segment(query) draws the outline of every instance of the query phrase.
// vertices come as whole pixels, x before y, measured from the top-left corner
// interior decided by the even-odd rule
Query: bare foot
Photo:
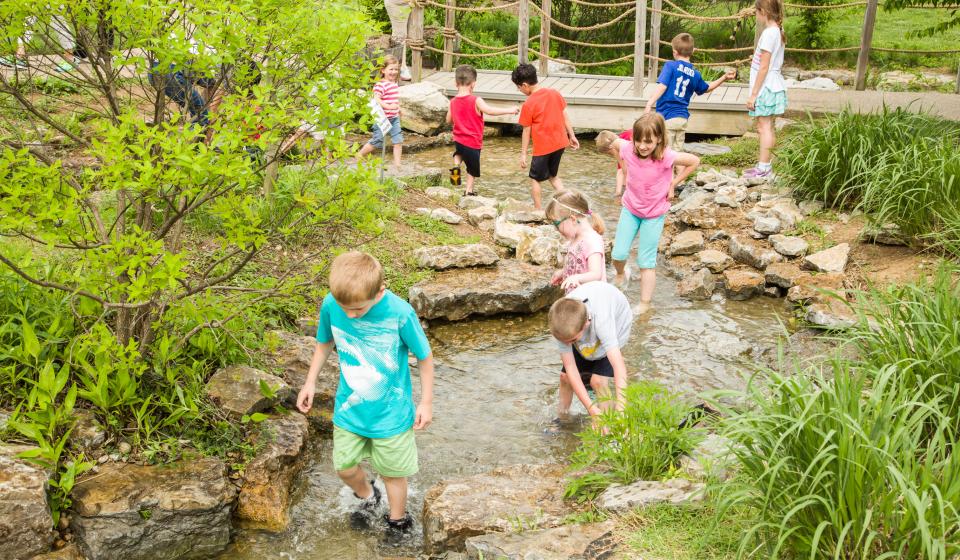
[[[634,306],[632,310],[635,316],[640,316],[650,311],[651,309],[651,302],[643,302],[641,301]]]

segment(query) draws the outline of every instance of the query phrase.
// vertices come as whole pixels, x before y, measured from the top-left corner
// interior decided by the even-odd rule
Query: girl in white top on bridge
[[[775,118],[784,113],[786,108],[786,85],[781,72],[784,60],[785,38],[782,25],[784,10],[781,0],[755,0],[755,15],[758,28],[763,28],[752,60],[750,74],[750,96],[747,102],[750,116],[756,117],[759,137],[759,158],[757,166],[744,172],[744,177],[768,177],[772,175],[771,152],[775,144]]]

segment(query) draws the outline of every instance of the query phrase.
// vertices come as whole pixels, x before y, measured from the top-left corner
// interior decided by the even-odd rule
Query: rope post
[[[660,41],[662,0],[653,0],[651,20],[651,32],[649,46],[650,58],[648,83],[655,83],[658,76],[658,60]]]
[[[644,64],[646,36],[646,25],[647,13],[646,0],[636,0],[634,52],[634,80],[633,87],[634,95],[638,96],[642,94],[643,88]]]
[[[869,63],[869,58],[878,4],[878,0],[868,0],[864,18],[860,48],[857,63],[855,85],[856,90],[861,91],[865,89],[866,83],[866,74]]]
[[[958,58],[958,64],[957,77],[956,84],[955,93],[960,94],[960,58]]]
[[[412,53],[411,57],[413,81],[420,82],[422,78],[423,61],[422,57],[424,42],[424,10],[423,5],[419,2],[414,2],[412,8],[411,17],[409,25],[408,44]]]
[[[529,27],[529,11],[528,0],[519,0],[518,9],[518,63],[522,64],[528,62],[528,49]]]
[[[444,37],[444,50],[442,66],[442,70],[448,72],[452,70],[453,64],[453,53],[456,34],[455,25],[456,12],[454,8],[456,7],[456,0],[446,0]]]
[[[540,52],[544,55],[549,55],[550,51],[550,20],[552,13],[552,4],[551,0],[542,0],[542,8],[543,16],[541,20],[540,47]],[[539,73],[541,77],[548,77],[548,71],[549,59],[545,56],[539,56]]]

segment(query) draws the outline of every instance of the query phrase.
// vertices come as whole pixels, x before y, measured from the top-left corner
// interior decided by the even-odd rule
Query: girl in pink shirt
[[[606,230],[602,218],[590,210],[587,198],[580,192],[573,190],[564,190],[557,194],[546,207],[545,214],[548,220],[552,220],[555,226],[568,243],[563,267],[554,274],[552,281],[553,285],[560,285],[567,294],[582,284],[593,281],[606,281],[605,250],[602,234]]]
[[[620,164],[626,174],[626,187],[622,197],[623,206],[617,228],[612,256],[616,277],[615,281],[624,289],[631,276],[625,264],[634,240],[638,235],[637,264],[640,270],[641,288],[640,303],[635,311],[639,315],[649,309],[655,285],[655,271],[657,251],[666,213],[674,196],[675,187],[684,181],[699,165],[700,159],[695,155],[683,152],[676,152],[666,147],[666,127],[663,117],[656,113],[647,113],[636,120],[633,127],[633,142],[621,142],[619,157]],[[679,173],[674,177],[673,170],[676,165]]]

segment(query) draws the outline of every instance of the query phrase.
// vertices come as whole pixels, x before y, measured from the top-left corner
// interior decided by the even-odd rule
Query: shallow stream
[[[547,329],[545,313],[532,316],[486,319],[431,326],[428,333],[437,363],[433,426],[417,436],[421,472],[411,479],[408,509],[419,521],[424,495],[431,486],[445,479],[487,471],[495,467],[517,463],[561,461],[577,445],[573,430],[549,435],[544,430],[555,414],[560,359]],[[630,342],[623,353],[633,378],[658,380],[670,388],[694,395],[700,391],[743,386],[737,365],[753,351],[774,342],[780,330],[779,316],[784,308],[781,299],[758,298],[745,302],[718,300],[692,302],[675,296],[675,282],[659,270],[653,312],[635,321]],[[347,516],[355,501],[332,470],[330,441],[323,442],[309,462],[296,490],[289,529],[278,534],[242,529],[221,558],[248,560],[296,559],[301,560],[351,560],[383,557],[378,551],[376,534],[355,533],[347,524]],[[613,235],[619,211],[613,196],[615,165],[612,159],[595,152],[587,141],[581,150],[565,153],[559,173],[566,186],[590,194],[594,207],[606,220],[609,237]],[[486,139],[478,190],[483,196],[529,201],[528,181],[518,165],[519,138]],[[449,168],[452,148],[440,148],[406,156],[406,160],[425,166]],[[626,292],[632,303],[639,299],[639,285],[635,280]],[[416,557],[419,542],[402,554]],[[550,199],[550,186],[544,189],[544,202]],[[575,401],[575,410],[583,411]]]

